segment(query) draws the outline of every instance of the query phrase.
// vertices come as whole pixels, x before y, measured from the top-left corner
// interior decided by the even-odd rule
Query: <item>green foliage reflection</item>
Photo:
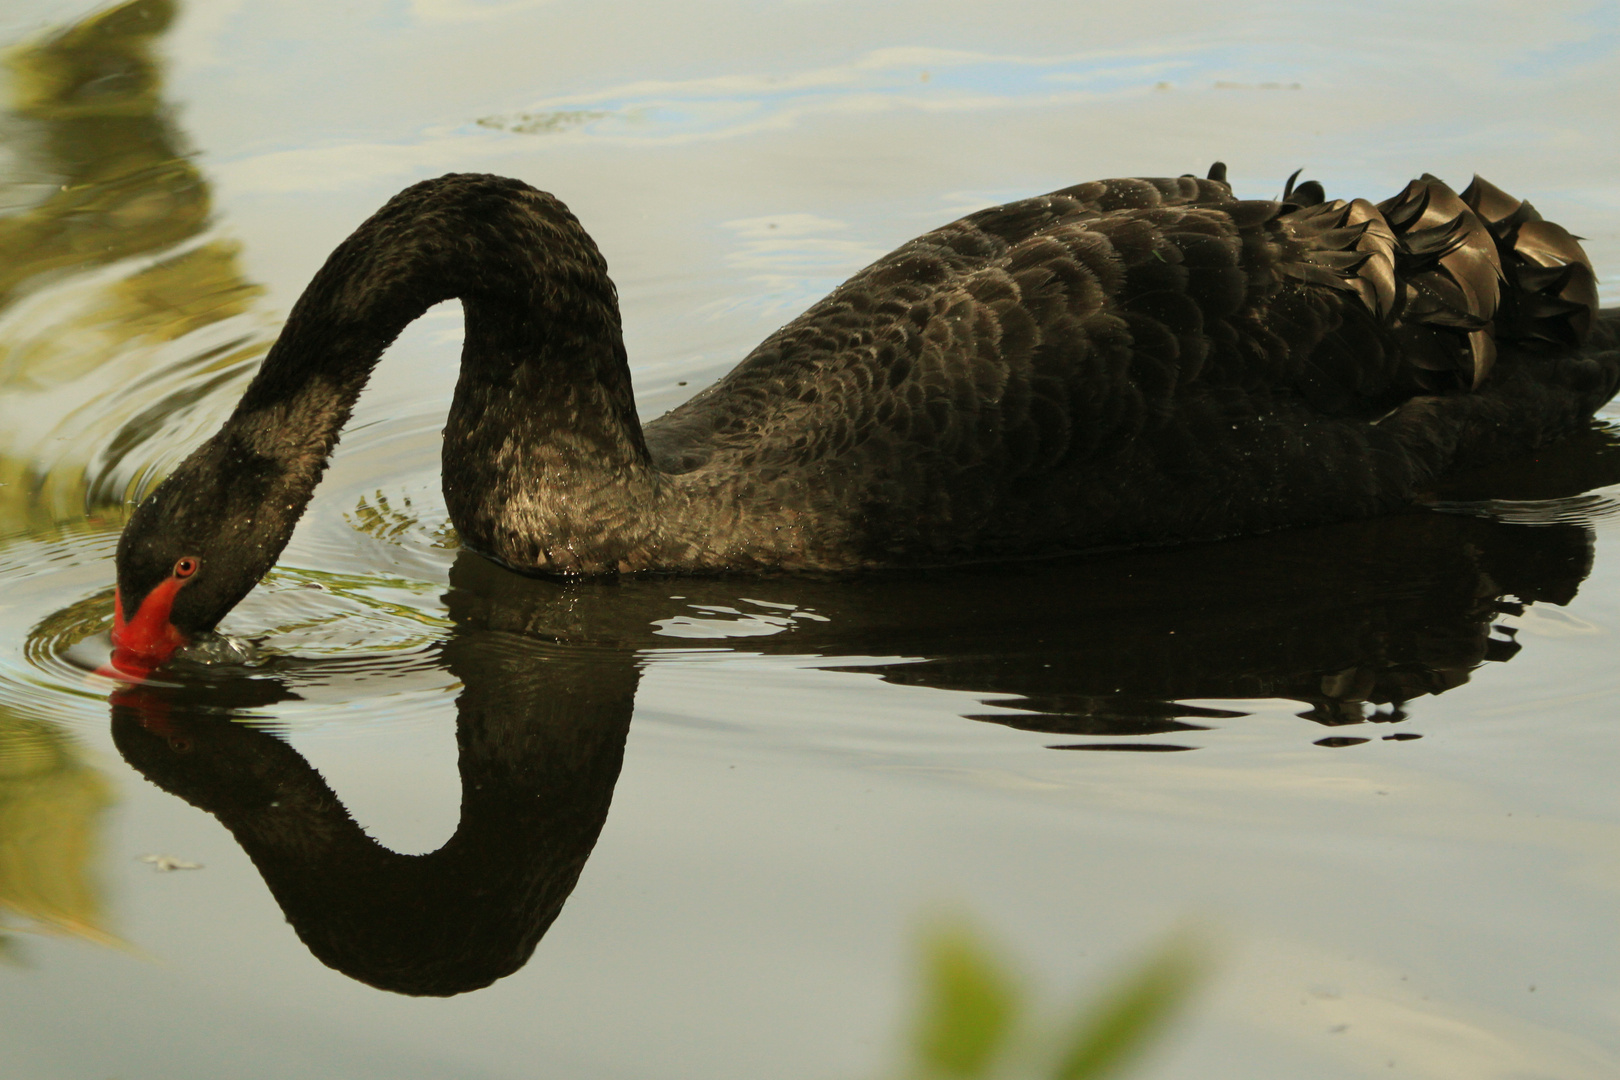
[[[176,0],[129,0],[3,53],[7,88],[0,120],[0,362],[0,536],[76,520],[88,509],[122,507],[127,481],[110,481],[130,448],[150,440],[174,414],[192,404],[209,374],[241,371],[265,351],[263,336],[247,333],[167,358],[161,346],[246,312],[263,290],[241,276],[235,242],[210,236],[212,196],[170,114],[156,45],[177,16]],[[47,411],[31,406],[32,394],[57,393]],[[144,394],[127,392],[140,379]]]
[[[198,232],[209,214],[208,190],[194,166],[184,156],[160,96],[160,72],[152,49],[155,38],[169,28],[175,14],[174,0],[133,0],[88,18],[47,39],[15,50],[8,58],[12,79],[11,128],[33,135],[34,152],[16,171],[51,192],[25,212],[0,220],[0,305],[8,301],[22,283],[51,269],[90,267],[175,243]]]
[[[0,962],[21,963],[22,951],[12,932],[26,930],[69,934],[107,945],[121,944],[106,928],[103,897],[91,873],[98,855],[100,817],[111,802],[109,786],[103,775],[83,762],[73,741],[55,725],[0,713]]]

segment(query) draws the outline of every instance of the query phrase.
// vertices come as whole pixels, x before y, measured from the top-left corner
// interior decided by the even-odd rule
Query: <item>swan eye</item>
[[[200,566],[200,561],[193,557],[183,557],[176,562],[173,571],[173,576],[177,578],[186,578],[192,576]]]

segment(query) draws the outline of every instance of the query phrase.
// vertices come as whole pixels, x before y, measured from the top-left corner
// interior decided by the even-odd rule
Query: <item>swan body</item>
[[[1215,537],[1371,515],[1413,503],[1448,468],[1521,452],[1580,426],[1620,386],[1620,317],[1597,312],[1594,274],[1575,239],[1478,177],[1460,196],[1428,175],[1385,203],[1327,201],[1318,184],[1289,185],[1281,200],[1236,200],[1217,165],[1208,178],[1100,180],[979,212],[923,235],[875,262],[768,339],[722,380],[643,428],[635,410],[614,288],[597,247],[561,202],[514,179],[454,174],[406,188],[339,246],[309,285],[233,415],[134,511],[119,543],[115,659],[147,670],[221,618],[268,571],[287,542],[377,358],[403,327],[436,302],[459,296],[467,322],[461,369],[444,436],[442,484],[461,544],[517,571],[570,575],[642,571],[847,571],[1028,557]]]

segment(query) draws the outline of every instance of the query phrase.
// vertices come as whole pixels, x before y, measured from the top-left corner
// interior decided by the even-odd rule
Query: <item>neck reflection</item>
[[[450,995],[482,987],[522,967],[572,891],[605,821],[622,760],[638,675],[635,666],[563,653],[515,635],[464,630],[443,644],[443,662],[464,684],[456,702],[461,805],[457,831],[439,850],[420,855],[395,854],[365,834],[317,771],[283,739],[228,718],[231,710],[273,704],[276,684],[255,679],[222,711],[219,688],[130,689],[114,697],[113,735],[123,756],[155,784],[218,817],[248,854],[302,941],[320,961],[368,985],[412,995]]]

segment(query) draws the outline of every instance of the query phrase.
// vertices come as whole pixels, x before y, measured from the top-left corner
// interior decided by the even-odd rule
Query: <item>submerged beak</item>
[[[141,602],[134,616],[126,620],[120,591],[115,591],[115,616],[111,639],[114,647],[111,659],[111,675],[117,677],[125,675],[143,678],[162,665],[180,648],[187,644],[187,638],[169,621],[176,593],[186,583],[182,578],[170,577],[153,588]]]

